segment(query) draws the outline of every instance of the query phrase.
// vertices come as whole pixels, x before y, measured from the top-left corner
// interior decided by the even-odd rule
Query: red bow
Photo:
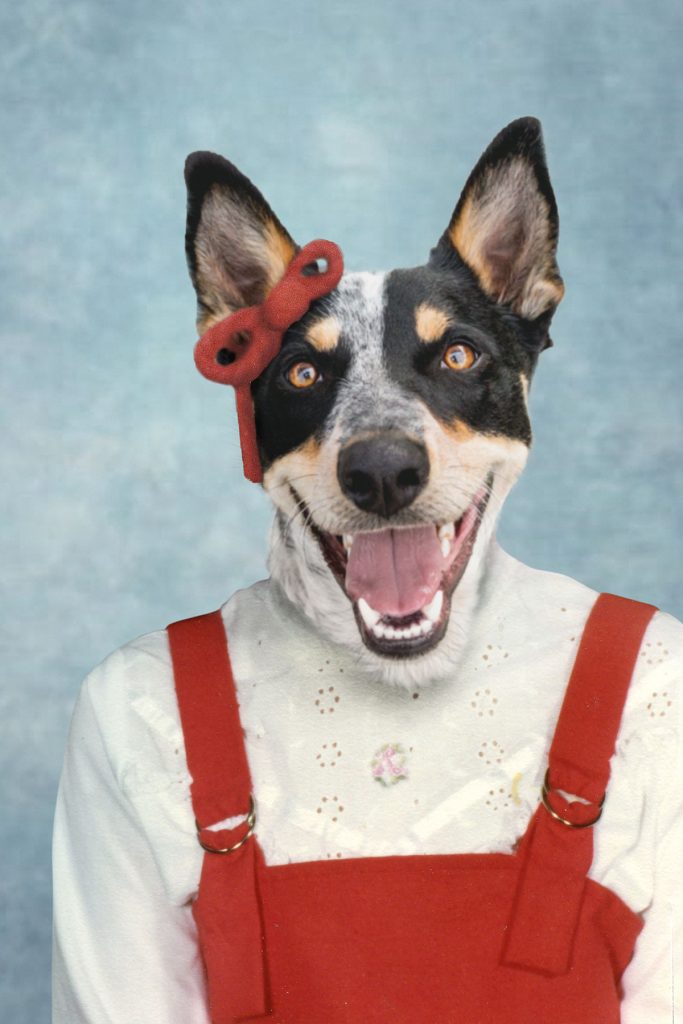
[[[284,275],[261,304],[241,309],[209,328],[197,342],[194,352],[196,366],[206,378],[219,383],[232,385],[235,389],[239,430],[245,477],[254,482],[261,482],[263,475],[258,450],[251,385],[279,353],[285,331],[305,314],[312,302],[336,288],[343,271],[343,259],[341,251],[335,243],[325,240],[315,240],[304,246],[290,263]],[[304,273],[304,269],[319,260],[326,262],[326,268],[318,273]]]

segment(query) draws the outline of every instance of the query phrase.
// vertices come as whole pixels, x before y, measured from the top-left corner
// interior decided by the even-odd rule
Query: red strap
[[[220,610],[174,623],[167,627],[174,671],[176,690],[185,744],[188,768],[192,779],[191,792],[195,816],[200,826],[208,826],[229,817],[247,814],[252,787],[233,676],[229,659],[227,639]],[[226,833],[213,833],[227,847],[239,839]]]
[[[170,624],[168,633],[188,766],[192,778],[191,793],[195,818],[203,826],[248,812],[252,788],[224,625],[219,611]],[[257,863],[260,854],[254,836],[239,845],[249,829],[247,822],[231,830],[200,829],[198,837],[206,850],[198,894],[194,909],[206,971],[211,1019],[217,1024],[254,1019],[269,1012],[268,984]],[[233,852],[217,852],[234,847]]]
[[[646,628],[657,609],[651,605],[604,593],[599,595],[588,617],[568,685],[549,754],[550,787],[562,789],[596,803],[604,796],[610,777],[610,760],[614,751],[623,709],[636,660]]]
[[[592,802],[588,805],[551,793],[553,809],[564,818],[578,825],[595,819],[609,779],[609,761],[613,754],[626,696],[643,635],[656,608],[608,594],[600,594],[589,615],[570,678],[549,755],[549,783]],[[593,858],[593,827],[573,828],[554,818],[543,804],[537,810],[518,852],[520,871],[501,963],[555,977],[571,969],[574,943],[584,899],[587,877]]]

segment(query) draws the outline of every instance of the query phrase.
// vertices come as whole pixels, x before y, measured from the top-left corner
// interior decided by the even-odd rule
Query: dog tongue
[[[355,534],[348,558],[346,573],[346,591],[353,600],[363,598],[374,609],[384,615],[404,616],[416,611],[429,602],[439,588],[444,562],[435,526],[428,525],[417,527]]]

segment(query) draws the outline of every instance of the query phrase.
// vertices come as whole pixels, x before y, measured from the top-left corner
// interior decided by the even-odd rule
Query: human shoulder
[[[96,720],[102,741],[117,779],[124,789],[166,785],[185,771],[184,746],[175,689],[172,660],[167,630],[163,628],[141,635],[111,652],[86,677],[78,699],[74,720],[78,722],[80,706],[87,703]],[[233,594],[220,609],[228,633],[245,617],[254,616],[267,599],[264,581]]]
[[[676,734],[680,746],[683,735],[683,623],[667,612],[657,611],[652,618],[644,635],[637,657],[625,710],[624,740],[634,735],[648,735],[655,744],[667,735]]]
[[[497,599],[491,603],[506,632],[536,658],[564,651],[568,674],[579,647],[585,626],[599,592],[565,575],[529,567],[498,548],[495,557],[495,578],[499,591]],[[625,711],[626,727],[631,731],[652,731],[655,725],[683,731],[683,623],[664,611],[657,610],[647,626],[636,658]]]
[[[579,581],[565,574],[528,565],[515,558],[499,547],[494,556],[498,573],[506,576],[509,590],[515,594],[521,603],[535,609],[545,609],[549,612],[566,610],[570,607],[577,607],[581,610],[589,610],[599,593]]]
[[[488,633],[497,634],[508,650],[524,661],[548,658],[553,664],[559,652],[563,652],[563,662],[554,666],[559,680],[566,678],[573,657],[590,610],[598,596],[596,592],[582,583],[565,575],[532,567],[518,560],[497,546],[491,553],[489,570],[484,577],[484,614],[482,626]]]
[[[534,569],[516,561],[514,580],[519,599],[528,609],[536,612],[540,617],[562,622],[567,617],[577,616],[587,618],[601,593],[563,574]],[[632,687],[638,688],[644,683],[654,683],[660,697],[662,684],[670,682],[680,688],[680,680],[683,669],[683,623],[665,611],[656,609],[645,631],[635,665]]]
[[[518,560],[498,547],[494,556],[495,571],[493,578],[504,599],[496,602],[499,613],[511,616],[533,618],[537,626],[554,623],[562,625],[571,620],[583,625],[601,592],[565,574],[532,567]],[[636,668],[641,678],[647,670],[667,665],[658,669],[658,673],[667,676],[681,667],[683,660],[683,623],[664,611],[656,610],[647,628]]]

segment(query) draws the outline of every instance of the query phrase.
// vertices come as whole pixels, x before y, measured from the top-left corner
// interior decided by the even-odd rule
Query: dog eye
[[[463,342],[459,342],[448,345],[443,356],[441,366],[447,369],[457,371],[467,370],[476,364],[479,359],[479,354],[468,344]]]
[[[315,384],[321,379],[321,375],[317,369],[312,363],[302,361],[294,364],[289,368],[286,374],[287,379],[290,384],[297,389],[308,388]]]

